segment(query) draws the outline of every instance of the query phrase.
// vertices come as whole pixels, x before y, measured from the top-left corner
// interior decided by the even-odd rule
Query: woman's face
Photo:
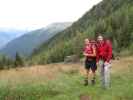
[[[85,39],[85,43],[86,45],[90,44],[90,43],[89,39]]]

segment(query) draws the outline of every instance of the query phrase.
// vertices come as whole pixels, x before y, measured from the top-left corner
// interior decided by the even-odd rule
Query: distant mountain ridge
[[[16,55],[16,51],[17,52],[23,56],[27,56],[31,54],[33,51],[35,49],[40,45],[48,40],[59,32],[65,29],[71,25],[73,23],[69,22],[65,22],[67,23],[54,23],[45,27],[46,28],[43,28],[33,31],[27,33],[18,38],[15,39],[10,42],[1,50],[0,49],[0,53],[4,54],[10,57],[14,57]]]
[[[7,43],[16,38],[27,32],[26,30],[22,30],[8,29],[9,28],[5,29],[7,28],[4,29],[0,28],[0,41],[1,45],[0,43],[0,49],[4,47]]]

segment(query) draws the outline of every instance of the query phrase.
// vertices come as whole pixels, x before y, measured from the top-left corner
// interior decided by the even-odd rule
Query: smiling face
[[[85,43],[86,45],[90,44],[90,40],[89,39],[85,39]]]
[[[104,39],[103,40],[103,36],[99,35],[97,38],[97,40],[99,43],[103,43]]]

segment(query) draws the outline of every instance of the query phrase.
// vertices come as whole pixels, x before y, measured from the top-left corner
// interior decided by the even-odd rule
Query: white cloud
[[[102,0],[0,0],[0,27],[8,27],[25,28],[39,28],[51,23],[56,22],[73,21],[77,20],[79,18],[95,4],[96,4]]]

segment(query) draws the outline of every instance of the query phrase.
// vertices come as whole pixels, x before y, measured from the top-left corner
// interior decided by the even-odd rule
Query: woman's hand
[[[88,56],[88,54],[87,53],[83,53],[84,56]]]

